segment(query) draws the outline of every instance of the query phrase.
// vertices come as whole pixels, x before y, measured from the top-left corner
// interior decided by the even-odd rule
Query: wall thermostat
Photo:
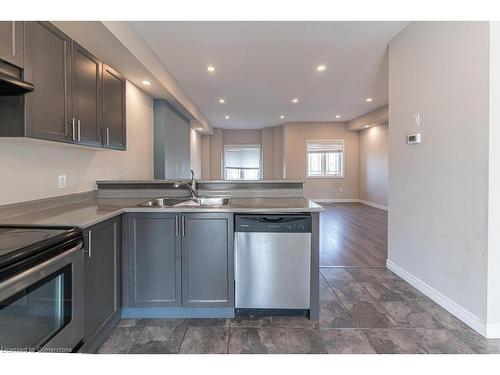
[[[411,134],[407,135],[407,143],[410,144],[420,144],[421,142],[421,134],[419,133],[414,133],[416,134]]]

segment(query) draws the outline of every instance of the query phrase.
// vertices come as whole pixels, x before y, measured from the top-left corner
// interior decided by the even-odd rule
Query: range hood
[[[31,83],[24,81],[0,71],[0,96],[11,96],[22,95],[29,92],[33,91],[34,87]]]

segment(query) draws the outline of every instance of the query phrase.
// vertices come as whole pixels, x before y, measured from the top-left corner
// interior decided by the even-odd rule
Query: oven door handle
[[[29,269],[0,282],[0,301],[2,301],[33,284],[33,283],[46,277],[57,271],[68,264],[74,263],[83,266],[83,241],[80,241],[72,248]]]

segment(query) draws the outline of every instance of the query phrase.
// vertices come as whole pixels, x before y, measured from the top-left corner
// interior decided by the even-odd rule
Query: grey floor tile
[[[326,302],[320,302],[320,315],[319,326],[323,328],[356,328],[357,326],[351,317],[340,303],[335,301],[330,301]]]
[[[401,278],[394,273],[388,269],[384,268],[374,268],[370,270],[371,275],[377,279],[381,280],[396,281],[403,281]]]
[[[388,354],[422,354],[427,352],[419,345],[417,341],[412,335],[410,329],[368,329],[363,331],[371,344],[375,349],[377,353]]]
[[[335,293],[342,302],[353,301],[373,301],[374,299],[365,289],[359,282],[332,282],[330,285]]]
[[[376,353],[366,337],[361,330],[357,329],[320,329],[320,333],[326,350],[329,354],[371,354]]]
[[[187,354],[223,354],[227,353],[229,336],[229,327],[198,326],[189,326],[187,330],[180,349],[180,353]]]
[[[460,340],[466,344],[475,351],[480,354],[500,354],[500,339],[487,339],[475,332],[471,330],[459,330],[454,333],[460,338]]]
[[[446,328],[417,302],[413,301],[393,301],[385,302],[381,301],[380,303],[396,322],[399,327],[424,328],[436,329]]]
[[[455,330],[443,329],[412,329],[411,334],[416,341],[427,353],[436,354],[472,354],[476,352],[462,340]]]
[[[405,300],[413,300],[426,301],[430,301],[430,299],[408,283],[404,281],[389,281],[385,280],[387,281],[382,281],[382,284],[387,288],[393,291],[401,296]]]
[[[230,319],[218,318],[191,318],[193,319],[188,319],[188,325],[191,326],[218,326],[229,327],[230,323]]]
[[[271,327],[271,316],[237,316],[231,320],[231,327],[260,327],[264,328],[267,327]]]
[[[308,317],[298,316],[272,316],[271,320],[273,328],[318,328],[318,322],[310,320]]]
[[[128,353],[141,333],[142,329],[134,326],[119,326],[114,329],[110,335],[99,349],[98,349],[97,353],[106,354],[123,354]]]
[[[178,353],[182,341],[186,330],[186,326],[147,326],[142,329],[142,331],[128,353],[143,354],[169,354]]]
[[[381,305],[375,302],[365,301],[360,301],[356,302],[346,302],[344,305],[348,312],[359,328],[391,328],[396,326],[396,322],[391,318]]]
[[[437,321],[441,324],[446,328],[451,329],[470,330],[470,328],[464,323],[437,304],[432,301],[428,302],[420,301],[417,303],[426,311]]]
[[[188,319],[178,318],[155,318],[149,319],[139,319],[135,325],[145,327],[186,327],[188,323]]]
[[[268,353],[277,354],[303,354],[326,353],[320,336],[318,330],[314,329],[253,328],[231,328],[229,347],[229,353],[238,354],[264,354]]]
[[[142,325],[141,324],[141,319],[131,319],[125,318],[127,319],[121,319],[118,324],[118,326],[129,327],[133,327]]]
[[[346,270],[354,279],[354,281],[363,282],[372,282],[380,279],[381,278],[376,276],[379,274],[373,274],[371,268],[346,268]]]
[[[345,268],[333,267],[331,268],[320,268],[320,271],[323,276],[328,282],[341,281],[343,282],[356,281],[353,277],[349,272],[347,272]]]
[[[402,296],[384,285],[379,281],[374,281],[370,282],[361,282],[361,284],[375,300],[380,301],[402,301],[404,300]]]
[[[320,301],[337,301],[337,297],[328,283],[321,275],[320,277]]]

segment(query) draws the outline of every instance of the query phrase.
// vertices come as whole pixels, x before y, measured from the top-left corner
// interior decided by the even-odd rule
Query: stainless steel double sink
[[[179,198],[156,198],[148,201],[139,205],[139,206],[144,207],[155,207],[159,208],[164,207],[180,207],[184,206],[191,207],[222,207],[227,206],[230,202],[231,197],[223,196],[208,196],[204,197],[196,197],[191,199]]]

